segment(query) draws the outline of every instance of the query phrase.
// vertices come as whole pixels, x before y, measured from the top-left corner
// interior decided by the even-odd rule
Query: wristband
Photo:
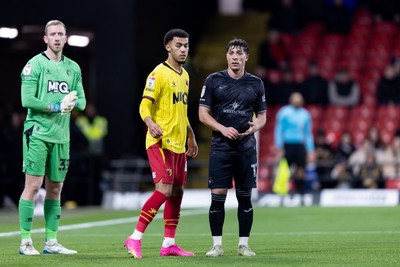
[[[60,112],[60,104],[55,104],[51,103],[50,106],[50,110],[48,111],[52,113],[59,112]]]

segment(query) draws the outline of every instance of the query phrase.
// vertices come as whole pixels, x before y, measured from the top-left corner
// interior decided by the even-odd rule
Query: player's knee
[[[252,190],[253,189],[244,189],[236,188],[236,196],[238,197],[251,198]]]
[[[184,192],[184,191],[183,187],[174,187],[172,191],[172,196],[180,197],[183,196]]]

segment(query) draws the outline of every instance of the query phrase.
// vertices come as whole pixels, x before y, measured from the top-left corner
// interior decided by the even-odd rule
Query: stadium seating
[[[393,57],[400,57],[400,26],[392,22],[374,21],[371,12],[366,9],[360,9],[355,12],[349,35],[345,36],[340,34],[327,33],[323,24],[319,23],[311,23],[305,26],[304,30],[299,34],[283,34],[281,38],[288,52],[291,56],[290,66],[293,70],[294,80],[300,82],[308,76],[308,67],[311,62],[315,62],[319,65],[321,76],[332,80],[336,71],[340,68],[348,69],[353,79],[360,83],[361,99],[359,105],[351,108],[330,106],[324,107],[316,105],[306,105],[305,108],[309,110],[312,117],[314,134],[319,130],[324,130],[327,141],[335,148],[338,143],[342,132],[347,131],[351,133],[354,142],[357,147],[366,137],[369,130],[372,126],[378,126],[383,141],[387,144],[392,140],[395,133],[400,128],[400,106],[378,106],[376,95],[377,86],[385,67]],[[278,108],[269,106],[268,124],[260,133],[260,140],[265,139],[259,149],[261,162],[264,166],[261,172],[265,175],[272,175],[272,171],[267,166],[268,161],[274,158],[273,133],[275,115]],[[387,181],[386,188],[400,188],[399,180]],[[281,77],[280,71],[270,72],[270,78],[277,82]]]

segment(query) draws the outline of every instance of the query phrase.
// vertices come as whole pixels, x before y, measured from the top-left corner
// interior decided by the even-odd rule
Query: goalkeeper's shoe
[[[224,253],[223,249],[221,245],[216,245],[212,247],[206,254],[207,257],[214,257],[223,256],[224,254]]]
[[[176,244],[175,244],[168,247],[162,247],[160,251],[160,255],[163,256],[194,256],[194,253],[192,252],[186,251],[181,248]]]
[[[142,258],[141,249],[141,240],[131,239],[133,238],[129,238],[125,241],[124,246],[128,249],[128,253],[134,258]]]
[[[19,251],[19,254],[24,255],[40,255],[40,253],[33,247],[33,243],[31,239],[26,239],[28,240],[23,240],[21,243]]]
[[[244,245],[239,245],[238,250],[238,255],[241,256],[256,256],[256,255],[248,246]]]
[[[75,250],[71,250],[66,248],[60,244],[55,240],[49,240],[45,242],[45,245],[43,251],[44,254],[77,254],[77,251]]]

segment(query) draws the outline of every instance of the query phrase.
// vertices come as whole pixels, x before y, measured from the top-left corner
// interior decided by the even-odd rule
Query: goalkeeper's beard
[[[186,62],[186,60],[182,60],[184,61],[177,61],[179,64],[184,65]]]

